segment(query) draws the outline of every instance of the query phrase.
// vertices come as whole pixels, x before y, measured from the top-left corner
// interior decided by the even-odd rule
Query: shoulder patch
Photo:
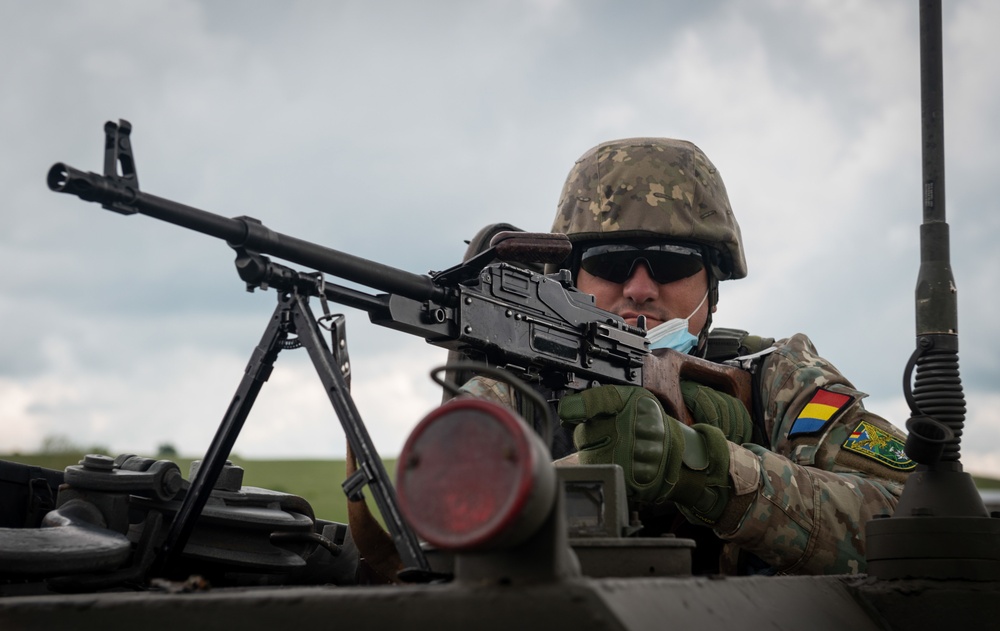
[[[848,437],[843,444],[843,448],[853,452],[877,461],[893,469],[907,471],[914,469],[917,464],[905,455],[903,442],[891,434],[866,421],[862,420]]]
[[[803,408],[789,430],[789,438],[804,435],[813,435],[821,433],[831,421],[835,419],[839,413],[856,399],[851,396],[818,388],[812,398]]]

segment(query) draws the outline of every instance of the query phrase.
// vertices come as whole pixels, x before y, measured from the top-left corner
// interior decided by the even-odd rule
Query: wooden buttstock
[[[681,379],[694,381],[730,395],[740,400],[751,414],[752,386],[750,373],[740,368],[723,364],[719,364],[668,349],[657,349],[645,358],[643,372],[643,387],[649,390],[659,399],[667,413],[689,426],[694,423],[684,402],[680,387]]]

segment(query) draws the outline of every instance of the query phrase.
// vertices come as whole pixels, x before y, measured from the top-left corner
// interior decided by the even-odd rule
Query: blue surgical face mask
[[[649,350],[665,348],[669,348],[684,354],[688,353],[697,345],[698,337],[689,332],[689,319],[700,309],[707,299],[708,290],[702,300],[687,318],[674,318],[654,327],[646,332],[646,338],[649,342]]]

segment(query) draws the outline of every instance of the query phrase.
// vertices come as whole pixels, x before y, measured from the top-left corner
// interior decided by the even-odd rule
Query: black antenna
[[[1000,519],[991,519],[970,475],[962,471],[959,451],[966,410],[958,365],[957,290],[950,263],[949,232],[945,217],[942,13],[940,0],[920,0],[920,40],[923,178],[922,183],[923,222],[920,229],[921,261],[915,295],[916,347],[904,371],[903,390],[912,414],[906,425],[909,432],[905,448],[907,455],[919,465],[909,477],[893,517],[868,522],[866,530],[868,573],[881,579],[920,578],[983,580],[1000,580]]]

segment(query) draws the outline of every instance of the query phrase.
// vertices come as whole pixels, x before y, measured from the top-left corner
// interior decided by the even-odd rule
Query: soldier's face
[[[646,329],[650,329],[670,319],[689,317],[689,331],[696,336],[705,325],[709,314],[708,300],[691,315],[702,301],[708,288],[707,272],[703,269],[691,276],[667,283],[660,284],[653,279],[646,264],[641,262],[636,265],[630,277],[622,283],[616,283],[593,275],[580,268],[577,278],[577,286],[581,291],[594,295],[597,306],[621,316],[630,324],[635,325],[639,315],[647,316]]]

